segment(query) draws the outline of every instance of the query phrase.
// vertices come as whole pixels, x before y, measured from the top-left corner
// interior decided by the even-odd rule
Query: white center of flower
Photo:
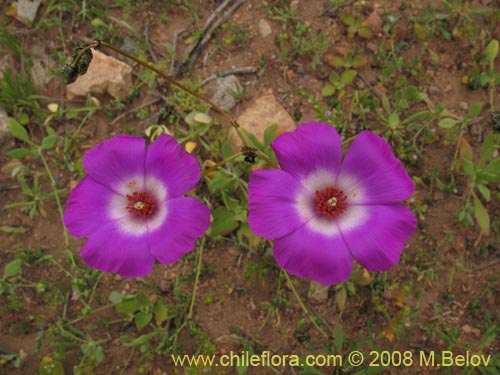
[[[147,233],[155,230],[163,225],[168,215],[167,193],[167,189],[163,182],[156,178],[152,177],[148,177],[144,180],[138,177],[136,177],[116,188],[118,192],[123,192],[126,194],[114,194],[110,202],[108,213],[109,217],[114,220],[120,229],[126,233],[135,236],[141,236]]]

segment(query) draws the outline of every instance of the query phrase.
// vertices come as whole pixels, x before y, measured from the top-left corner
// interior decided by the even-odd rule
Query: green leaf
[[[341,353],[343,352],[344,338],[343,330],[341,325],[339,325],[336,330],[335,333],[335,345],[337,353]]]
[[[340,76],[334,71],[330,73],[329,78],[330,83],[334,85],[337,85],[340,80]]]
[[[273,124],[275,125],[272,125],[265,130],[263,136],[263,142],[265,146],[269,145],[276,137],[277,133],[277,125]]]
[[[113,304],[117,304],[121,303],[124,299],[124,295],[121,293],[116,291],[112,291],[109,295],[109,299]]]
[[[231,176],[227,175],[223,170],[220,170],[215,176],[208,184],[210,189],[213,190],[225,191],[232,190],[236,187],[236,183],[235,179]]]
[[[103,349],[101,345],[97,345],[94,350],[93,353],[95,359],[97,363],[101,363],[103,362],[105,358]]]
[[[488,182],[500,182],[500,158],[496,158],[489,163],[483,171],[483,178]]]
[[[21,227],[2,226],[0,229],[2,232],[9,233],[19,234],[20,233],[24,233],[29,229]]]
[[[448,129],[452,128],[461,121],[451,118],[445,118],[440,121],[439,120],[438,126],[442,128]]]
[[[347,297],[347,292],[345,287],[341,287],[341,288],[337,290],[336,296],[335,298],[337,306],[340,312],[343,312],[345,308]]]
[[[482,104],[478,103],[474,103],[470,105],[469,110],[466,116],[469,119],[471,119],[475,117],[480,113],[482,108]]]
[[[24,127],[20,124],[13,118],[9,117],[8,120],[10,130],[13,136],[29,144],[32,144],[28,133]]]
[[[459,141],[459,153],[461,160],[468,160],[473,161],[473,153],[472,148],[465,138],[461,137]]]
[[[239,223],[235,218],[233,212],[227,210],[224,206],[220,206],[215,209],[212,213],[213,217],[213,222],[211,223],[210,232],[212,237],[218,236],[222,236],[226,235],[230,233],[238,227]]]
[[[383,95],[381,99],[381,103],[383,108],[386,113],[391,113],[391,109],[389,101],[386,95]]]
[[[481,148],[480,154],[480,158],[478,164],[481,168],[483,166],[487,159],[491,157],[493,154],[495,149],[493,132],[492,134],[491,132],[484,140],[484,141]]]
[[[142,308],[145,308],[153,306],[149,298],[144,292],[141,292],[137,294],[136,298],[137,300],[140,304]]]
[[[141,306],[141,303],[137,300],[138,299],[134,297],[132,298],[124,299],[124,300],[116,305],[116,310],[121,313],[126,314],[130,314],[140,310]]]
[[[20,259],[15,259],[7,264],[4,268],[4,274],[3,278],[5,279],[16,276],[20,271],[21,269],[22,264],[22,260]]]
[[[419,121],[428,119],[430,117],[430,113],[427,111],[420,111],[408,117],[402,121],[402,124],[408,124]]]
[[[481,184],[476,184],[477,188],[486,201],[490,201],[491,197],[491,193],[490,191],[485,185]]]
[[[233,155],[233,151],[231,145],[232,144],[228,141],[227,141],[222,144],[221,149],[220,151],[224,159],[229,157]]]
[[[395,112],[392,113],[391,112],[388,118],[388,124],[389,128],[394,130],[398,128],[400,124],[400,122],[399,115]]]
[[[328,62],[331,66],[335,68],[339,68],[343,67],[345,62],[343,58],[338,56],[333,56]]]
[[[154,315],[150,312],[138,312],[135,318],[136,329],[141,329],[143,328],[149,324],[153,316]]]
[[[463,170],[464,172],[468,177],[473,178],[475,175],[474,165],[471,160],[467,159],[463,160]]]
[[[51,135],[49,135],[43,138],[41,145],[41,149],[44,150],[51,149],[55,144],[57,140],[57,135],[55,134]]]
[[[162,300],[158,300],[155,305],[154,310],[154,315],[157,322],[160,323],[166,321],[172,317],[169,314],[169,305],[163,301]]]
[[[499,50],[499,42],[494,39],[490,41],[490,42],[485,49],[485,53],[487,61],[491,64],[493,64],[498,54]]]
[[[341,83],[345,86],[352,82],[356,76],[357,75],[357,71],[353,70],[346,70],[346,71],[342,73],[340,80]]]
[[[7,155],[12,158],[19,159],[21,159],[28,155],[32,153],[32,150],[24,148],[16,148],[18,149],[14,149],[7,152]]]
[[[477,220],[477,221],[482,233],[486,235],[486,236],[489,235],[490,227],[490,219],[488,214],[486,210],[480,200],[475,196],[474,197],[474,214]]]
[[[336,89],[333,85],[329,84],[328,84],[324,86],[322,90],[321,95],[324,96],[324,97],[333,95],[335,93]]]

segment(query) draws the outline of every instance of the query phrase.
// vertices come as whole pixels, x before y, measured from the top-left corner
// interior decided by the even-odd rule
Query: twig
[[[177,41],[178,35],[184,31],[184,29],[180,29],[182,30],[176,30],[174,33],[172,45],[172,52],[170,68],[169,75],[172,76],[175,72],[175,61],[176,51]]]
[[[212,22],[224,9],[232,0],[225,0],[210,16],[205,23],[204,27],[201,31],[201,35],[204,35],[208,33],[211,26]],[[188,61],[194,51],[199,45],[202,39],[201,37],[196,40],[196,42],[185,52],[184,57],[184,62]]]
[[[497,259],[482,265],[475,268],[474,271],[480,271],[484,269],[489,267],[494,266],[500,263],[500,258],[498,259]]]
[[[191,66],[192,66],[202,51],[211,39],[218,27],[228,19],[246,0],[237,0],[221,17],[214,22],[212,26],[209,25],[208,20],[206,26],[209,26],[208,31],[204,27],[203,34],[203,38],[197,43],[185,54],[184,63],[181,64],[174,77],[178,77],[184,73]],[[227,0],[217,8],[213,15],[209,19],[210,21],[226,7],[230,0]]]
[[[211,75],[206,78],[201,82],[201,86],[203,86],[207,84],[207,83],[220,77],[224,77],[229,75],[238,74],[252,74],[257,72],[259,68],[252,66],[248,66],[244,67],[229,69],[225,71],[215,74]]]
[[[131,109],[121,114],[112,120],[109,125],[111,126],[113,125],[129,114],[134,112],[138,110],[149,106],[163,99],[160,97],[158,97]]]
[[[149,41],[149,19],[146,19],[144,27],[144,34],[148,50],[154,63],[158,63],[158,59]]]

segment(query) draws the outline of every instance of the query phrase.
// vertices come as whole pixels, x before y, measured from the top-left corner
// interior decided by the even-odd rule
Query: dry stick
[[[180,29],[182,30],[176,30],[174,33],[172,45],[172,52],[170,68],[169,73],[170,76],[173,76],[175,72],[175,64],[176,48],[178,35],[184,31],[184,29]]]
[[[212,22],[218,14],[220,14],[224,9],[232,0],[225,0],[210,16],[205,23],[204,27],[201,31],[201,35],[205,35],[208,31],[211,26]],[[202,39],[198,38],[194,44],[185,52],[183,60],[184,61],[181,65],[178,70],[173,76],[176,77],[181,74],[181,70],[185,70],[187,67],[186,65],[195,49],[197,48],[200,43]]]
[[[259,70],[257,67],[251,66],[247,66],[245,67],[235,68],[231,69],[215,74],[211,75],[206,78],[201,82],[201,86],[203,86],[207,84],[207,83],[220,77],[223,77],[234,74],[251,74],[255,73]]]
[[[203,31],[204,34],[208,29],[213,20],[215,19],[216,15],[220,14],[224,9],[232,0],[225,0],[218,8],[211,14],[205,23]]]
[[[129,114],[134,112],[138,110],[149,106],[163,99],[164,98],[159,97],[152,100],[142,104],[123,113],[118,116],[111,121],[109,125],[111,126]]]
[[[225,12],[223,16],[217,20],[215,22],[208,32],[205,35],[197,47],[193,52],[190,57],[188,64],[189,67],[195,62],[201,52],[211,39],[216,29],[223,23],[242,5],[245,0],[239,0],[234,4],[233,4],[229,10]]]
[[[158,63],[158,59],[149,41],[149,19],[146,18],[144,29],[144,34],[148,50],[154,63]]]
[[[196,60],[202,51],[211,39],[216,29],[232,15],[246,0],[237,0],[225,13],[210,26],[208,30],[203,29],[203,38],[190,49],[185,55],[185,61],[179,68],[176,74],[177,77],[185,72]],[[219,14],[223,5],[224,7],[230,2],[226,0],[214,13],[210,18],[211,19],[215,18],[215,14]]]

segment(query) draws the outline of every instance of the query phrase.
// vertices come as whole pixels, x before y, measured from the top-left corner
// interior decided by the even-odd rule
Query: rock
[[[87,72],[83,76],[79,76],[75,82],[67,86],[67,98],[72,99],[77,96],[85,96],[89,93],[96,94],[108,94],[115,98],[126,96],[132,86],[132,67],[120,61],[113,57],[104,54],[96,50],[92,50],[93,58],[90,64]]]
[[[330,286],[321,284],[314,281],[311,281],[311,282],[308,293],[308,297],[311,303],[324,303],[326,302],[328,298],[328,294]]]
[[[16,18],[20,21],[27,25],[31,25],[35,18],[39,7],[42,1],[39,0],[19,0],[12,5],[16,8]]]
[[[278,130],[287,131],[291,131],[295,129],[295,124],[293,119],[288,113],[278,102],[273,94],[266,94],[254,100],[252,104],[238,116],[237,121],[242,128],[255,135],[258,139],[262,141],[264,131],[269,127],[274,124],[278,126]],[[234,148],[237,149],[241,148],[242,144],[234,129],[231,129],[230,141]]]
[[[218,78],[214,80],[207,85],[207,90],[211,101],[212,101],[225,111],[229,112],[236,106],[239,101],[239,97],[243,89],[239,81],[235,75],[229,75],[227,76]]]
[[[264,19],[260,19],[258,23],[258,30],[260,35],[264,38],[265,38],[272,34],[272,29],[269,23]]]
[[[0,106],[0,154],[4,154],[8,151],[14,147],[14,138],[11,132],[10,133],[10,128],[8,122],[8,116],[6,112]]]

